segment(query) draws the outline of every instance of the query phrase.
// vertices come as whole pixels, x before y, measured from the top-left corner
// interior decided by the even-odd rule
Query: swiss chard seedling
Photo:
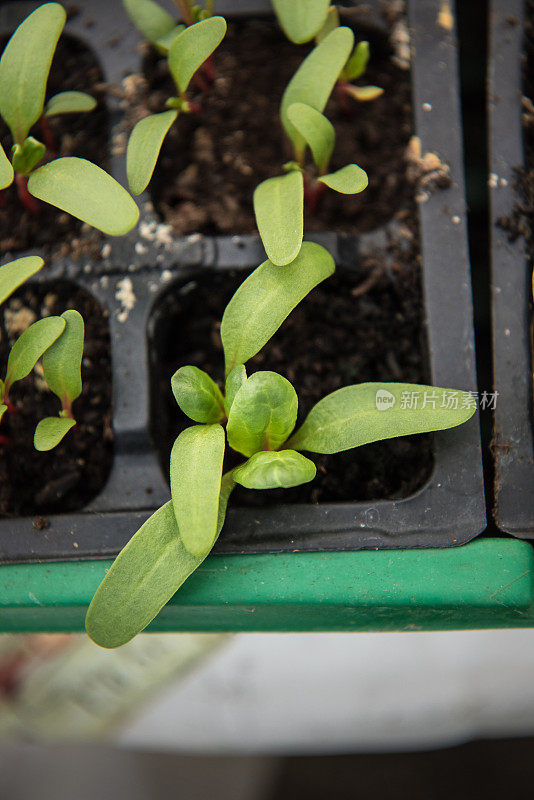
[[[123,4],[133,23],[143,36],[162,53],[166,54],[174,38],[187,27],[208,18],[213,16],[214,6],[214,0],[207,0],[204,8],[192,0],[174,0],[183,22],[178,24],[172,15],[167,12],[161,5],[153,0],[123,0]],[[211,62],[205,62],[202,66],[206,78],[212,82]]]
[[[387,438],[450,428],[467,421],[475,411],[470,393],[402,383],[369,383],[344,387],[325,397],[312,408],[301,426],[295,430],[299,398],[289,380],[274,372],[260,371],[247,376],[245,362],[262,349],[294,307],[319,283],[334,272],[334,262],[328,252],[315,243],[304,242],[298,256],[284,270],[267,260],[242,283],[225,310],[221,327],[226,379],[223,391],[204,371],[192,366],[181,367],[172,378],[172,390],[179,406],[196,424],[184,430],[175,440],[170,459],[171,500],[154,513],[143,525],[118,556],[97,591],[87,613],[86,628],[93,641],[105,647],[122,646],[146,626],[212,550],[224,523],[228,500],[236,484],[257,490],[296,486],[311,481],[316,475],[315,463],[300,452],[335,453]],[[421,408],[403,402],[405,395],[425,391],[433,400]],[[224,456],[227,447],[242,456],[242,464],[224,473]],[[442,401],[454,394],[455,402]]]
[[[66,11],[57,3],[48,3],[39,7],[22,22],[10,39],[0,59],[0,115],[9,127],[13,141],[10,161],[0,145],[0,190],[8,187],[15,180],[19,197],[29,212],[39,214],[39,200],[49,203],[110,235],[122,235],[136,225],[138,217],[137,206],[127,192],[101,168],[85,159],[73,157],[52,158],[45,145],[29,134],[31,129],[40,120],[43,133],[47,136],[47,121],[50,116],[69,113],[90,111],[97,104],[93,97],[82,92],[70,91],[56,94],[45,104],[46,87],[52,59],[66,20]]]
[[[192,104],[187,98],[186,93],[191,80],[199,68],[220,44],[226,32],[226,22],[221,16],[212,16],[187,27],[172,39],[168,52],[168,66],[177,89],[178,95],[167,100],[166,104],[169,110],[146,117],[136,124],[129,139],[127,150],[127,175],[131,192],[135,195],[140,194],[149,184],[165,137],[180,112],[189,113],[192,109]]]

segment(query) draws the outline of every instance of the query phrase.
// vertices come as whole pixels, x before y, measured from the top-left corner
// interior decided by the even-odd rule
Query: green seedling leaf
[[[44,377],[50,389],[60,400],[65,407],[72,403],[81,393],[82,389],[81,370],[81,365],[84,343],[84,321],[81,315],[75,310],[69,309],[60,316],[66,321],[65,329],[61,335],[46,351],[43,357],[43,367]]]
[[[13,168],[16,174],[29,175],[30,173],[44,157],[46,150],[46,146],[33,137],[29,136],[25,140],[22,145],[17,143],[12,147],[13,159]]]
[[[194,366],[184,366],[177,370],[171,378],[171,388],[178,405],[185,414],[197,423],[213,424],[219,422],[225,418],[224,399],[217,385],[206,372]]]
[[[28,183],[28,191],[35,197],[67,212],[107,234],[116,236],[123,235],[134,227],[138,221],[139,211],[134,201],[122,186],[103,170],[87,160],[75,157],[64,157],[55,160],[39,168],[31,174]]]
[[[37,321],[25,330],[17,340],[11,349],[8,360],[5,384],[5,394],[7,394],[11,386],[15,381],[20,380],[28,375],[43,354],[61,334],[65,328],[66,322],[62,317],[52,316]]]
[[[331,31],[340,26],[340,22],[339,13],[336,6],[330,6],[324,23],[320,30],[317,33],[315,39],[316,44],[319,44]]]
[[[290,488],[313,480],[316,474],[315,464],[307,458],[292,450],[284,450],[277,452],[257,452],[243,465],[233,470],[233,477],[236,483],[250,489],[257,489]]]
[[[382,88],[375,86],[367,86],[361,87],[350,85],[345,85],[344,90],[355,99],[361,102],[365,102],[373,100],[382,95],[384,91]]]
[[[190,80],[196,71],[218,46],[226,34],[226,22],[222,16],[214,16],[189,26],[174,39],[169,49],[168,62],[172,76],[181,94],[187,90]]]
[[[303,235],[303,210],[304,204],[303,177],[301,171],[291,171],[287,175],[279,176],[264,181],[255,188],[253,199],[256,223],[269,260],[277,266],[285,266],[293,261],[300,251]]]
[[[281,104],[281,120],[287,134],[293,143],[298,161],[305,150],[305,141],[290,121],[287,115],[288,108],[295,103],[300,102],[310,106],[322,113],[334,86],[351,52],[354,41],[354,35],[350,28],[341,25],[331,32],[316,46],[302,63],[285,89]]]
[[[355,194],[364,190],[368,184],[368,177],[366,172],[355,164],[350,164],[333,173],[320,177],[318,180],[337,192],[345,194]]]
[[[9,41],[0,60],[0,114],[10,128],[14,141],[20,144],[25,140],[31,127],[42,114],[49,71],[56,45],[66,20],[66,11],[57,3],[46,3],[38,8],[21,23]]]
[[[335,129],[328,119],[320,112],[310,106],[303,103],[294,103],[287,110],[287,117],[311,149],[314,161],[320,173],[324,173],[328,167],[335,143]]]
[[[6,155],[1,143],[0,146],[0,190],[2,190],[9,186],[13,182],[14,174],[13,166]]]
[[[247,379],[246,369],[244,365],[238,365],[231,370],[226,379],[224,404],[226,415],[228,416],[237,392]]]
[[[123,4],[126,11],[137,29],[145,36],[147,40],[153,43],[157,43],[161,38],[171,33],[176,26],[176,22],[174,18],[157,3],[152,0],[123,0]]]
[[[300,44],[310,41],[322,27],[326,19],[330,0],[272,0],[274,9],[281,27],[288,38],[296,44]]]
[[[17,259],[7,263],[0,267],[0,303],[2,303],[21,285],[30,277],[38,272],[44,264],[43,258],[35,256],[30,256]]]
[[[7,410],[8,406],[4,404],[0,404],[0,422],[2,419],[4,414]]]
[[[127,174],[130,191],[135,195],[140,194],[148,185],[152,176],[163,142],[171,126],[178,116],[178,110],[170,110],[157,114],[148,116],[137,123],[130,136],[127,148]]]
[[[59,417],[47,417],[40,421],[37,426],[34,435],[34,446],[37,451],[48,451],[56,447],[68,432],[77,423],[73,418]]]
[[[172,448],[170,460],[170,475],[171,495],[177,522],[182,540],[188,552],[197,557],[205,555],[211,550],[216,538],[219,501],[225,445],[224,429],[219,425],[197,425],[186,429],[178,436]]]
[[[261,371],[251,375],[237,392],[228,417],[227,432],[228,442],[233,449],[249,457],[261,450],[276,450],[285,442],[295,426],[298,408],[298,398],[291,383],[276,373],[268,371]]]
[[[343,71],[343,77],[348,81],[355,80],[363,75],[367,67],[370,56],[369,42],[363,41],[357,44],[352,54],[346,64]]]
[[[312,409],[301,426],[286,444],[291,448],[326,454],[335,453],[384,439],[451,428],[466,422],[476,410],[476,403],[470,393],[416,384],[392,383],[365,383],[345,387],[336,391],[319,401]]]
[[[157,39],[154,43],[156,47],[162,54],[167,55],[171,45],[175,38],[184,30],[186,26],[181,24],[175,26],[172,30],[163,36]]]
[[[221,336],[224,350],[227,375],[236,365],[244,363],[258,352],[271,337],[294,308],[315,286],[333,273],[335,269],[333,258],[326,250],[316,243],[304,242],[296,259],[284,269],[275,266],[268,260],[259,266],[240,286],[225,309],[221,326]]]
[[[78,91],[66,91],[57,94],[50,98],[45,108],[44,113],[46,117],[63,114],[88,112],[94,109],[97,103],[96,99],[90,95],[86,93]]]

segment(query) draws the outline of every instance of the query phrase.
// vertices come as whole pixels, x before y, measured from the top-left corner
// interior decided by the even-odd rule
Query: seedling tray
[[[146,211],[146,198],[141,197],[141,227],[154,235],[140,247],[137,233],[106,242],[104,261],[80,265],[67,259],[53,264],[45,277],[72,279],[91,292],[110,310],[114,407],[115,454],[111,474],[103,491],[81,512],[48,517],[49,528],[36,530],[33,517],[0,520],[0,561],[11,562],[114,556],[152,511],[168,499],[169,491],[150,436],[150,393],[147,327],[154,304],[172,281],[187,280],[207,270],[251,269],[265,258],[257,236],[207,236],[171,237],[161,234],[160,221]],[[439,1],[410,0],[408,7],[413,52],[411,71],[415,134],[420,138],[423,152],[434,152],[451,168],[452,186],[429,196],[419,209],[423,284],[431,378],[434,385],[476,391],[471,289],[467,246],[456,43],[450,26],[440,24]],[[468,542],[486,527],[479,428],[476,416],[465,426],[434,435],[434,468],[426,484],[412,496],[398,500],[307,505],[282,505],[269,508],[231,508],[215,551],[222,554],[452,546]],[[125,75],[140,70],[139,38],[133,27],[126,23],[121,6],[97,0],[78,4],[82,11],[66,27],[70,35],[80,37],[96,52],[108,83],[119,83]],[[326,233],[310,237],[328,247],[340,268],[356,268],[361,257],[396,233],[393,224],[359,237]],[[270,14],[268,0],[243,3],[218,3],[218,10],[227,16]],[[10,31],[36,4],[6,3],[0,11],[0,29]],[[123,322],[117,315],[116,292],[125,276],[131,280],[136,302]],[[111,92],[107,101],[115,133],[124,113]],[[113,160],[112,173],[123,182],[124,159]]]
[[[524,41],[524,3],[520,0],[496,0],[492,3],[489,80],[491,247],[494,381],[498,394],[495,413],[494,446],[495,470],[496,522],[502,530],[519,537],[534,538],[534,434],[533,415],[531,266],[527,262],[525,242],[521,236],[512,241],[502,221],[513,214],[514,206],[519,199],[516,186],[516,172],[525,165],[521,112],[522,82],[522,57]]]

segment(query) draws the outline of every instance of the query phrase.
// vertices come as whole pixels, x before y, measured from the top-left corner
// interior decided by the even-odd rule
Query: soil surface
[[[419,261],[416,244],[407,230],[403,248],[398,241],[364,259],[358,270],[341,270],[318,287],[297,307],[262,351],[247,364],[249,375],[258,370],[275,370],[293,382],[299,398],[299,424],[313,405],[327,394],[349,384],[367,381],[400,381],[429,383],[429,372],[425,355]],[[170,390],[170,377],[179,366],[192,364],[207,371],[223,387],[223,358],[219,329],[224,308],[243,279],[243,272],[209,272],[203,277],[170,288],[155,312],[151,343],[156,358],[152,366],[153,407],[152,418],[159,423],[154,431],[163,469],[167,472],[170,449],[176,435],[191,422],[178,408]],[[331,456],[316,456],[306,453],[318,466],[317,478],[309,484],[289,490],[249,491],[238,488],[234,495],[234,504],[260,504],[276,502],[316,502],[370,500],[408,496],[424,484],[430,474],[433,462],[431,436],[409,436],[375,444]],[[230,460],[225,468],[237,465]]]
[[[167,136],[149,189],[156,209],[177,234],[200,232],[210,234],[247,233],[256,230],[252,202],[253,191],[262,180],[282,173],[282,164],[293,157],[279,118],[280,101],[285,87],[311,47],[295,46],[286,39],[272,20],[230,22],[226,36],[214,55],[216,79],[209,93],[202,95],[192,83],[190,94],[201,107],[200,113],[180,115]],[[378,227],[390,219],[406,199],[410,191],[405,172],[405,149],[411,133],[410,89],[409,72],[393,64],[387,35],[358,25],[357,40],[369,39],[371,47],[371,58],[367,72],[357,83],[378,85],[385,90],[382,96],[371,102],[348,101],[344,111],[334,94],[324,111],[336,128],[336,143],[330,171],[356,162],[369,173],[370,185],[362,194],[349,196],[326,190],[323,194],[316,214],[306,213],[305,230],[365,231]],[[138,115],[163,111],[165,100],[176,93],[165,60],[150,49],[144,64],[148,95],[144,99],[145,110],[137,110]]]
[[[102,73],[95,55],[77,39],[63,35],[59,41],[52,64],[47,89],[47,98],[61,91],[75,90],[88,92],[98,100],[98,105],[92,112],[83,114],[69,114],[50,117],[49,122],[55,151],[49,149],[45,157],[45,161],[61,156],[76,156],[85,158],[104,168],[107,168],[109,124],[103,94],[104,90]],[[39,249],[41,254],[70,255],[75,257],[83,252],[96,256],[100,248],[101,234],[68,214],[45,203],[39,203],[39,213],[35,215],[27,211],[18,198],[14,184],[0,194],[0,251],[2,255],[28,249]],[[13,143],[10,132],[0,117],[0,141],[6,153],[10,154]],[[46,144],[40,124],[36,123],[29,134]],[[5,49],[6,39],[0,41],[0,50]],[[83,244],[79,239],[83,231]]]
[[[6,364],[10,345],[30,323],[44,316],[59,314],[70,308],[78,310],[84,318],[86,335],[82,368],[83,393],[72,405],[77,424],[54,450],[41,453],[33,448],[33,434],[38,421],[47,416],[56,416],[61,408],[59,399],[47,389],[39,364],[27,378],[14,384],[9,396],[16,410],[5,414],[0,425],[0,513],[4,515],[22,515],[58,513],[80,509],[101,490],[107,479],[112,460],[110,345],[106,315],[92,297],[73,284],[62,282],[47,286],[34,286],[21,289],[4,305],[0,314],[0,363]],[[36,521],[36,525],[47,523]]]

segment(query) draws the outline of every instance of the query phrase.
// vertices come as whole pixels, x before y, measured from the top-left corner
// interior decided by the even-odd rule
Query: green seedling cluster
[[[132,21],[141,34],[161,53],[166,54],[175,37],[189,26],[213,16],[214,6],[213,0],[207,0],[204,7],[190,0],[174,0],[183,22],[179,24],[162,6],[152,0],[123,0],[123,4]],[[206,76],[211,79],[211,75]]]
[[[272,371],[258,371],[248,376],[245,363],[263,348],[292,310],[312,289],[335,272],[331,255],[317,244],[305,242],[291,265],[281,268],[267,259],[242,283],[226,308],[220,329],[225,361],[225,386],[220,388],[208,374],[194,366],[180,367],[171,379],[172,391],[179,407],[195,424],[185,429],[175,440],[170,457],[171,500],[155,512],[142,526],[118,556],[97,591],[87,613],[86,628],[93,641],[104,647],[119,647],[144,629],[211,551],[223,527],[228,502],[235,485],[258,490],[293,487],[313,480],[317,471],[314,462],[301,452],[332,454],[388,438],[450,428],[466,422],[475,412],[470,394],[456,391],[457,401],[453,407],[404,408],[402,402],[403,393],[416,390],[436,393],[453,391],[403,383],[368,383],[343,387],[317,402],[297,429],[298,399],[295,389],[286,378]],[[225,453],[229,450],[242,456],[242,464],[224,472]],[[377,392],[385,392],[392,401],[392,407],[384,413],[377,405]]]

